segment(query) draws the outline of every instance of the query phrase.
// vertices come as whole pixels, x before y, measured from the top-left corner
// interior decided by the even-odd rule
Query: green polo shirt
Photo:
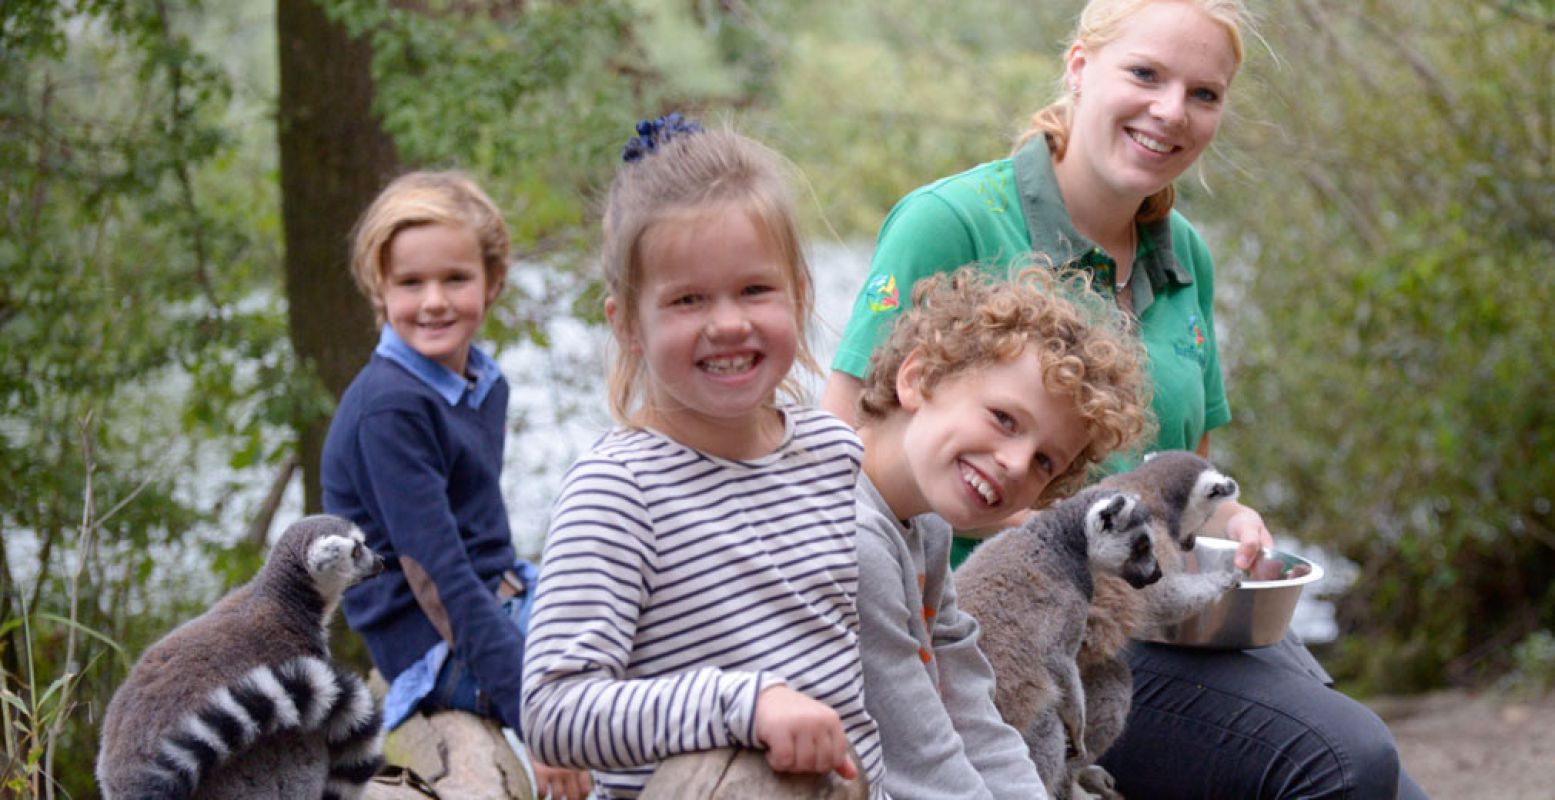
[[[1064,206],[1045,143],[1039,136],[1013,158],[989,162],[920,188],[903,198],[883,222],[867,277],[855,303],[831,368],[863,378],[870,355],[910,301],[913,285],[922,278],[974,262],[1002,274],[1039,251],[1055,263],[1091,269],[1100,288],[1113,286],[1113,260],[1074,228]],[[1140,226],[1134,278],[1129,285],[1154,385],[1153,409],[1160,431],[1150,450],[1195,449],[1206,432],[1231,420],[1218,358],[1213,320],[1213,263],[1205,243],[1190,223],[1175,209],[1166,220]]]

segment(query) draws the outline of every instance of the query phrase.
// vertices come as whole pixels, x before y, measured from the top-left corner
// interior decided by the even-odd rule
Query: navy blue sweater
[[[469,665],[480,687],[494,700],[504,724],[519,731],[523,648],[516,628],[503,613],[494,593],[502,573],[516,561],[500,486],[508,386],[500,377],[478,408],[470,407],[468,395],[453,405],[402,366],[376,353],[343,395],[325,442],[321,470],[325,511],[351,519],[362,529],[370,546],[386,559],[386,572],[347,591],[342,605],[350,627],[363,635],[376,666],[390,682],[442,638],[417,604],[397,558],[412,557],[428,571],[450,616],[455,654]]]

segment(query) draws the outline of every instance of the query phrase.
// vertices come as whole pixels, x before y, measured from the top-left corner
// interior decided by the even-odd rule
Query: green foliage
[[[220,482],[197,482],[211,460],[260,440],[269,446],[249,461],[260,469],[289,449],[290,437],[276,406],[307,401],[286,346],[283,309],[275,300],[275,190],[268,184],[264,159],[244,154],[233,80],[211,54],[206,6],[186,4],[7,2],[0,28],[0,170],[5,176],[0,196],[0,469],[7,477],[0,485],[0,606],[5,620],[62,617],[70,594],[68,570],[78,568],[94,591],[80,603],[75,620],[106,638],[85,638],[69,660],[66,635],[48,625],[0,633],[0,670],[29,679],[6,689],[32,715],[27,725],[65,724],[51,772],[67,796],[90,796],[95,720],[128,662],[102,659],[111,640],[136,653],[193,602],[210,598],[210,577],[182,575],[191,539],[228,537],[211,529],[221,511]],[[83,499],[108,511],[96,535],[103,546],[82,551],[76,544]]]
[[[624,0],[588,3],[527,3],[521,10],[501,4],[463,8],[456,14],[438,8],[410,10],[367,0],[328,0],[322,4],[333,18],[374,45],[375,108],[407,164],[456,166],[474,173],[505,213],[519,258],[544,257],[561,267],[577,267],[586,245],[596,192],[608,182],[618,151],[638,117],[654,114],[663,92],[634,36],[637,14]],[[532,336],[533,326],[492,326],[490,333],[503,342]],[[527,304],[519,289],[505,294],[503,302],[509,309]]]
[[[112,655],[125,667],[129,663],[124,651],[108,637],[69,618],[50,614],[39,614],[34,618],[23,616],[6,620],[0,627],[0,635],[18,634],[24,646],[18,675],[0,668],[0,743],[4,744],[5,762],[0,767],[0,784],[8,797],[52,797],[59,788],[68,789],[69,783],[59,778],[69,773],[56,765],[80,760],[67,754],[96,751],[93,729],[71,723],[79,708],[84,678],[102,671],[98,668]],[[41,650],[74,652],[72,646],[57,647],[62,634],[91,640],[86,664],[74,661],[54,666]],[[46,623],[41,632],[38,623]]]
[[[574,211],[532,220],[518,214],[519,242],[532,242],[536,234],[576,218],[576,164],[593,163],[619,132],[609,118],[623,116],[631,97],[608,77],[631,56],[620,48],[630,14],[621,2],[574,4],[533,3],[521,12],[497,5],[456,16],[398,9],[379,3],[342,0],[328,4],[351,32],[367,36],[373,46],[377,110],[408,163],[456,163],[490,178],[503,199],[520,200],[506,182],[521,179],[529,192],[565,196]]]
[[[791,157],[808,175],[822,218],[810,226],[820,235],[822,224],[848,240],[873,237],[888,210],[910,189],[980,162],[1005,156],[1032,112],[1048,100],[1059,74],[1058,54],[1070,23],[1063,10],[1042,4],[936,1],[919,3],[863,3],[799,5],[774,45],[782,71],[772,106],[751,111],[749,129]]]
[[[1555,634],[1546,629],[1531,634],[1512,648],[1513,670],[1501,682],[1504,687],[1536,694],[1555,690]]]
[[[1350,635],[1333,667],[1362,686],[1397,692],[1500,673],[1512,665],[1506,646],[1555,623],[1555,518],[1550,514],[1555,464],[1539,456],[1555,444],[1554,343],[1544,320],[1555,291],[1547,269],[1555,255],[1555,228],[1547,211],[1555,199],[1555,99],[1546,76],[1555,73],[1555,31],[1481,5],[1468,13],[1431,4],[1315,4],[1272,10],[1266,28],[1281,60],[1255,61],[1233,100],[1269,124],[1237,125],[1228,138],[1258,169],[1215,198],[1189,198],[1220,236],[1225,295],[1241,298],[1224,309],[1237,420],[1219,445],[1279,532],[1329,546],[1362,566],[1359,580],[1340,602],[1341,623]]]

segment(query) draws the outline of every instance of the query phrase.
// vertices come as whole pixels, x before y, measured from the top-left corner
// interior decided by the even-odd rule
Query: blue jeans
[[[1290,637],[1271,647],[1245,651],[1210,651],[1134,642],[1127,651],[1136,685],[1125,731],[1100,761],[1115,778],[1124,797],[1153,799],[1352,798],[1359,800],[1425,799],[1425,795],[1401,768],[1392,734],[1383,721],[1365,706],[1328,686],[1322,670],[1300,644]]]
[[[472,672],[463,660],[451,653],[439,672],[433,688],[421,702],[420,709],[428,713],[443,710],[462,710],[502,722],[500,715],[494,707],[489,697],[479,687]]]
[[[419,709],[428,713],[443,710],[460,710],[470,712],[502,723],[501,715],[489,696],[481,689],[467,663],[451,650],[438,673],[435,683],[430,691],[420,702]],[[529,607],[527,595],[503,600],[502,607],[509,619],[519,630],[522,637],[526,634]]]

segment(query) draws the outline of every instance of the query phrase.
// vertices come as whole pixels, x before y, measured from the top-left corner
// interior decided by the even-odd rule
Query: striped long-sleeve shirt
[[[773,453],[753,461],[729,461],[688,448],[654,431],[617,429],[569,469],[554,507],[525,657],[523,719],[530,749],[547,764],[593,768],[598,790],[610,797],[635,797],[659,761],[674,755],[726,746],[756,747],[753,716],[758,693],[779,682],[837,709],[877,797],[882,797],[883,770],[876,725],[864,709],[858,634],[854,491],[862,448],[852,429],[822,411],[785,408],[785,441]]]

